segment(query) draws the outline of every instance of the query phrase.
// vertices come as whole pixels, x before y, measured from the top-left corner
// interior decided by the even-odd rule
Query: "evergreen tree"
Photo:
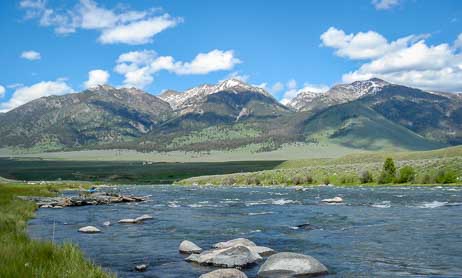
[[[379,179],[378,182],[382,184],[390,183],[394,182],[394,181],[396,177],[396,168],[394,162],[392,158],[387,158],[384,163],[383,166],[383,168]]]

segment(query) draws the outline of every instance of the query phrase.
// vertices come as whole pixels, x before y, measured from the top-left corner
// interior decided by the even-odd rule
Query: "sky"
[[[156,95],[167,89],[182,91],[204,83],[213,84],[228,78],[237,78],[267,90],[280,100],[287,101],[303,90],[323,92],[333,85],[378,77],[391,82],[433,91],[462,92],[462,0],[351,0],[295,1],[241,0],[225,1],[203,0],[190,1],[156,0],[19,0],[0,2],[0,32],[2,39],[0,51],[0,112],[6,112],[29,101],[43,96],[68,94],[101,84],[108,84],[118,87],[137,87]]]

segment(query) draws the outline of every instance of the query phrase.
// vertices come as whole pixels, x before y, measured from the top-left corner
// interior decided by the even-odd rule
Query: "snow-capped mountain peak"
[[[206,84],[202,85],[189,89],[182,93],[175,92],[175,93],[163,93],[162,95],[158,96],[165,101],[169,102],[173,109],[183,109],[192,106],[196,103],[204,101],[208,95],[211,95],[220,92],[224,91],[236,93],[245,92],[253,92],[262,94],[266,96],[272,96],[263,89],[255,86],[252,86],[240,80],[236,79],[228,79],[221,82],[215,85]]]
[[[368,94],[373,94],[379,91],[386,86],[392,84],[377,78],[373,78],[365,81],[358,81],[348,84],[340,84],[335,86],[323,93],[317,93],[302,91],[286,105],[298,111],[307,111],[322,108],[355,100],[360,98]]]

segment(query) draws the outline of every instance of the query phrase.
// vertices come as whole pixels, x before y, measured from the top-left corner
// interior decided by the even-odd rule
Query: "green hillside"
[[[351,102],[329,108],[311,118],[307,123],[304,130],[308,140],[323,142],[326,141],[343,145],[349,147],[373,151],[394,149],[423,150],[433,149],[444,146],[443,144],[431,141],[415,133],[408,129],[385,118],[370,108],[356,102]]]

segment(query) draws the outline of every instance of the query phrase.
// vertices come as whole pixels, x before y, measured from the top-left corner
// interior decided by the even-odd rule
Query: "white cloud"
[[[166,14],[165,15],[144,20],[137,21],[126,25],[122,25],[112,28],[104,30],[99,38],[99,41],[104,44],[122,43],[131,44],[144,44],[152,41],[152,38],[157,34],[169,28],[176,26],[180,21],[180,20],[175,19],[170,16]]]
[[[289,90],[296,89],[297,85],[297,84],[296,80],[292,79],[288,81],[286,85]]]
[[[215,49],[207,53],[200,53],[190,62],[175,61],[174,57],[168,56],[159,56],[153,51],[146,50],[142,51],[136,51],[125,53],[119,56],[114,71],[125,76],[124,82],[125,86],[132,86],[142,88],[153,82],[153,75],[158,72],[163,70],[180,75],[205,74],[216,71],[225,70],[231,70],[237,64],[242,62],[235,57],[233,50],[224,51]]]
[[[110,75],[107,71],[99,69],[95,69],[97,70],[91,70],[88,74],[89,78],[88,79],[84,84],[85,87],[88,88],[94,87],[98,85],[102,85],[107,84]]]
[[[0,98],[3,98],[5,94],[6,90],[4,86],[0,85]]]
[[[378,33],[373,31],[361,32],[354,34],[346,34],[345,32],[334,27],[331,27],[320,36],[323,46],[330,47],[336,49],[336,56],[345,57],[352,59],[369,59],[382,56],[387,53],[399,50],[405,48],[411,42],[428,37],[428,35],[418,35],[420,36],[413,35],[401,38],[395,41],[389,43],[385,37]]]
[[[100,7],[94,0],[81,0],[73,7],[69,9],[55,9],[47,6],[45,1],[37,0],[22,0],[19,6],[25,10],[27,19],[37,18],[40,25],[54,28],[55,33],[60,34],[67,34],[75,32],[80,28],[83,29],[96,30],[101,32],[98,41],[105,44],[119,43],[134,44],[143,44],[151,42],[154,36],[168,28],[173,27],[182,22],[182,18],[174,18],[167,14],[156,14],[160,9],[149,9],[142,11],[135,11],[120,7],[116,10]]]
[[[340,43],[334,43],[330,41],[325,42],[326,39],[324,35],[330,31],[334,30],[344,34],[344,32],[331,27],[328,31],[321,36],[324,45],[336,49],[336,54],[340,56],[352,59],[363,59],[368,60],[357,69],[343,75],[342,79],[346,82],[350,82],[377,77],[395,83],[431,90],[450,91],[454,92],[462,91],[462,55],[458,48],[462,39],[460,34],[453,46],[446,43],[435,45],[428,45],[425,40],[426,36],[413,35],[405,37],[389,42],[380,34],[370,31],[366,33],[359,33],[355,35],[347,35],[345,36],[356,37],[360,34],[375,33],[377,37],[382,37],[385,41],[384,46],[379,46],[375,47],[371,45],[364,48],[365,52],[360,52],[361,47],[357,48],[350,47],[353,39],[340,40]],[[352,52],[351,49],[357,49]]]
[[[20,57],[29,60],[37,60],[41,59],[41,54],[39,52],[32,50],[28,50],[30,51],[26,51],[22,52]]]
[[[271,90],[270,90],[272,94],[276,94],[280,92],[284,89],[284,84],[281,82],[276,82],[271,88]]]
[[[5,102],[0,103],[0,112],[6,112],[35,99],[46,96],[55,95],[62,95],[75,92],[74,90],[66,84],[64,80],[59,79],[55,81],[44,81],[40,82],[28,87],[23,87],[16,89],[9,100]]]
[[[461,48],[462,50],[462,33],[460,34],[459,34],[455,42],[454,41],[454,46],[457,48]]]
[[[392,8],[400,4],[400,0],[372,0],[372,3],[377,10],[387,10]]]
[[[224,80],[220,80],[220,82],[226,80],[230,79],[234,79],[239,80],[243,82],[248,82],[250,78],[250,76],[245,74],[242,74],[237,71],[231,72],[233,73],[228,74]],[[257,85],[255,86],[259,87],[264,84]]]

